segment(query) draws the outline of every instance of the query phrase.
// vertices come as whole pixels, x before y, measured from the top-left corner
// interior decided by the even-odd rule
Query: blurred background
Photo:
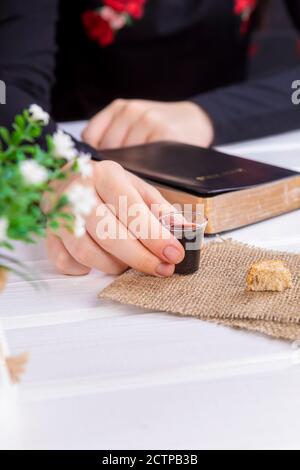
[[[271,0],[266,23],[262,31],[257,34],[252,45],[250,52],[252,59],[249,73],[251,78],[260,78],[267,74],[280,71],[282,69],[298,64],[300,59],[300,36],[293,25],[285,6],[283,0]]]

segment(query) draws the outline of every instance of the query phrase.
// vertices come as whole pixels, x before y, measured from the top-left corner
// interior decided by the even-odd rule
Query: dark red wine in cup
[[[201,248],[203,237],[203,228],[196,224],[192,223],[176,223],[172,222],[170,225],[170,229],[171,233],[175,236],[182,245],[185,251],[185,258],[180,264],[176,265],[175,273],[182,275],[189,275],[194,273],[199,270],[201,254]]]

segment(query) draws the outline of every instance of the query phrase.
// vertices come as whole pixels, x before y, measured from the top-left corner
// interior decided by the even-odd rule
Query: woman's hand
[[[157,215],[175,210],[160,194],[155,188],[129,173],[116,163],[107,161],[93,163],[93,177],[88,180],[82,180],[78,177],[57,190],[58,194],[65,193],[71,190],[78,183],[93,187],[96,193],[97,203],[93,212],[86,220],[86,232],[82,237],[78,238],[65,229],[58,234],[49,233],[47,240],[47,245],[49,257],[60,272],[70,275],[84,275],[94,268],[109,274],[120,274],[130,267],[147,274],[163,277],[171,276],[174,272],[175,264],[181,262],[184,257],[184,251],[180,243],[165,229],[160,225]]]
[[[213,142],[213,126],[207,114],[198,106],[190,102],[184,102],[166,103],[150,101],[136,100],[120,100],[115,101],[92,118],[83,132],[82,137],[85,142],[98,149],[108,149],[136,145],[165,140],[172,140],[200,146],[207,147]]]

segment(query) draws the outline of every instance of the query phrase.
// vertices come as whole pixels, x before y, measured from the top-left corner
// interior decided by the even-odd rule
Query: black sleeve
[[[35,102],[51,114],[51,91],[54,80],[56,53],[56,31],[58,18],[59,0],[0,0],[0,80],[6,84],[6,104],[0,104],[0,126],[10,127],[16,115]],[[45,134],[55,132],[57,126],[52,118],[49,125],[45,130]],[[78,150],[88,150],[93,154],[94,150],[84,144],[76,142]]]
[[[291,17],[297,29],[300,30],[300,1],[298,0],[285,0],[286,5],[289,11]]]
[[[262,137],[300,128],[300,105],[293,104],[292,99],[293,90],[292,83],[296,80],[300,80],[300,65],[292,69],[261,80],[250,81],[240,85],[236,85],[194,97],[190,100],[202,107],[208,114],[212,120],[215,133],[214,145]],[[300,29],[300,0],[285,0],[295,25]]]
[[[291,86],[293,82],[300,79],[300,66],[292,70],[268,78],[217,90],[206,94],[195,97],[191,100],[202,107],[209,115],[213,123],[215,135],[214,145],[262,137],[300,128],[300,106],[292,103],[292,95],[294,91]]]
[[[56,51],[55,42],[58,0],[1,0],[0,5],[0,79],[6,83],[6,104],[0,106],[0,125],[10,126],[15,115],[33,103],[38,104],[50,113],[50,94],[54,78],[55,58]],[[51,121],[48,131],[54,131],[55,123]]]

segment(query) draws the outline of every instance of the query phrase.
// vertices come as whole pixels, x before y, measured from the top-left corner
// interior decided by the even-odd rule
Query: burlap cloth
[[[270,251],[231,241],[208,243],[203,249],[200,271],[192,276],[174,276],[168,279],[160,279],[144,275],[131,270],[124,274],[99,294],[100,298],[113,300],[124,304],[137,306],[150,310],[161,311],[186,316],[191,316],[229,326],[258,332],[274,337],[292,341],[300,339],[300,255]],[[249,292],[246,289],[246,276],[251,264],[262,259],[280,259],[285,261],[293,275],[294,287],[281,293],[262,292],[264,293]]]

